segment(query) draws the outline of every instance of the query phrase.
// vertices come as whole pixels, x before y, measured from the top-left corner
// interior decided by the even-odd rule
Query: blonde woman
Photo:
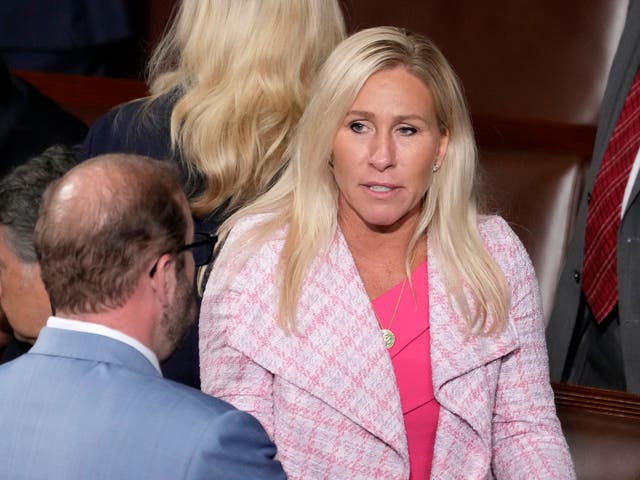
[[[309,87],[324,60],[344,36],[344,23],[338,0],[183,0],[167,33],[152,57],[149,80],[151,96],[125,105],[109,113],[93,125],[85,142],[83,157],[88,158],[108,152],[135,153],[176,162],[180,168],[195,220],[196,231],[213,233],[228,214],[249,202],[268,188],[283,167],[285,147],[307,101]],[[198,387],[197,329],[193,330],[186,343],[163,367],[164,376]]]
[[[494,478],[574,478],[570,456],[556,415],[548,375],[539,292],[531,262],[518,238],[501,218],[477,214],[474,193],[476,150],[468,113],[458,80],[440,52],[426,39],[388,26],[360,31],[339,45],[324,65],[288,152],[288,166],[272,190],[232,216],[221,228],[224,243],[211,275],[226,282],[208,282],[199,319],[202,389],[256,415],[276,443],[283,466],[290,479],[343,478],[355,479]]]

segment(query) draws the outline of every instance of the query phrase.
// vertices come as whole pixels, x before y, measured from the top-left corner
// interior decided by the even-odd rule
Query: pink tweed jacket
[[[409,459],[401,405],[391,360],[383,344],[373,310],[345,240],[339,232],[329,251],[315,260],[304,284],[297,321],[298,333],[287,335],[278,327],[276,317],[278,299],[276,269],[283,238],[270,240],[231,274],[226,266],[215,266],[205,292],[200,319],[200,353],[203,390],[257,416],[278,446],[278,456],[290,479],[409,479]],[[460,312],[449,301],[437,253],[429,246],[428,258],[432,364],[435,395],[441,406],[431,476],[435,479],[574,479],[572,461],[556,415],[549,379],[538,286],[530,260],[517,237],[500,217],[484,217],[479,225],[488,249],[506,274],[511,290],[509,326],[496,337],[469,336]],[[235,230],[249,229],[256,219],[249,219]],[[231,246],[238,232],[232,233],[225,247]]]

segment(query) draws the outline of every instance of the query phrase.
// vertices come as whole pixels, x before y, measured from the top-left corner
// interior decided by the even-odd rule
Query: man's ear
[[[33,288],[41,288],[46,291],[42,278],[40,266],[36,261],[36,263],[30,264],[28,268],[29,270],[29,275],[31,275],[31,280]]]
[[[169,254],[164,254],[157,261],[154,272],[150,279],[151,283],[151,287],[163,306],[167,306],[173,297],[177,282],[175,267],[176,267],[175,257]]]

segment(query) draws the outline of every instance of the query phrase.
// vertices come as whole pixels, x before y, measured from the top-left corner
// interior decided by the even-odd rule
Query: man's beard
[[[198,314],[198,305],[192,279],[186,277],[178,281],[173,300],[169,306],[164,310],[161,322],[161,326],[171,347],[171,353],[182,343]]]

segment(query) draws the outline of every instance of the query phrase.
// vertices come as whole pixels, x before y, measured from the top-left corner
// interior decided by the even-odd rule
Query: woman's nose
[[[396,164],[396,155],[394,142],[390,135],[380,134],[374,138],[370,158],[370,164],[379,171],[382,171]]]

